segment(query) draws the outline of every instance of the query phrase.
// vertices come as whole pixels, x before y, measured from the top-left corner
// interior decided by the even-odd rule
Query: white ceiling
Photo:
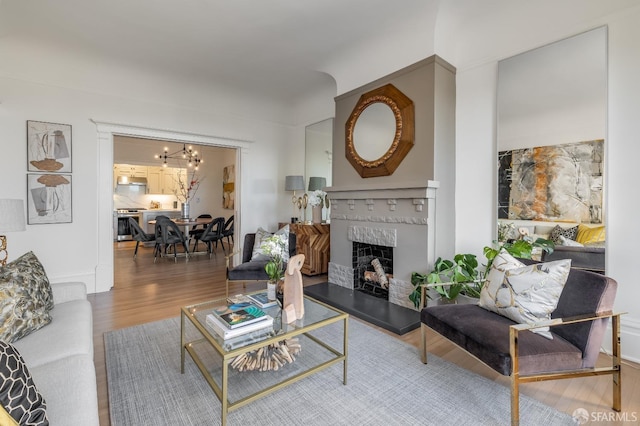
[[[14,37],[34,42],[45,43],[155,72],[162,71],[179,78],[227,85],[283,100],[293,100],[318,85],[325,85],[332,79],[323,72],[358,46],[411,27],[434,25],[433,10],[437,10],[438,0],[294,0],[54,0],[0,0],[0,37]]]

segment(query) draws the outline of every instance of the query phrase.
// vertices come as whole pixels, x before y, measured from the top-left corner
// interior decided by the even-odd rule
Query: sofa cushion
[[[18,350],[8,343],[0,341],[0,402],[6,410],[19,424],[36,425],[49,425],[49,420],[47,416],[47,406],[44,399],[37,388],[25,363]]]
[[[81,354],[93,356],[93,333],[91,303],[85,299],[83,300],[75,300],[55,305],[54,309],[51,311],[52,321],[49,325],[16,342],[15,345],[31,368],[72,355]]]
[[[95,369],[92,356],[86,355],[73,355],[31,369],[31,373],[47,403],[47,414],[52,425],[68,425],[99,426],[98,408]]]
[[[37,303],[42,305],[48,310],[53,309],[54,303],[51,287],[47,276],[43,266],[33,252],[28,252],[19,258],[0,268],[0,279],[12,279],[23,284],[22,285],[27,289],[28,293]]]
[[[510,375],[512,367],[509,346],[509,327],[516,323],[507,318],[482,308],[477,305],[463,304],[459,305],[447,305],[427,307],[421,311],[421,321],[437,332],[466,350],[503,375]],[[582,368],[582,354],[580,350],[560,336],[554,334],[554,339],[550,340],[529,331],[519,332],[519,373],[524,374],[532,374]]]

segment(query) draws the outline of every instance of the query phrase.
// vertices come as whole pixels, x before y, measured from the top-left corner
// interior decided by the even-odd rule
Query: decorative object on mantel
[[[392,175],[414,145],[414,123],[415,117],[413,101],[391,84],[386,85],[365,93],[361,96],[346,123],[346,158],[362,178]],[[380,121],[385,122],[387,118],[391,118],[395,123],[395,127],[391,123],[383,132],[375,131],[367,131],[375,126],[380,126]],[[377,134],[379,138],[372,139]]]
[[[168,166],[167,160],[170,159],[181,161],[186,161],[188,167],[192,167],[196,170],[198,170],[199,164],[203,161],[201,156],[193,148],[193,146],[186,147],[186,144],[183,144],[183,149],[170,153],[169,154],[167,146],[164,150],[163,154],[157,154],[153,157],[163,160],[163,168]]]
[[[299,219],[299,212],[301,208],[303,203],[306,210],[306,193],[304,197],[296,197],[295,191],[300,190],[304,190],[304,180],[303,176],[295,175],[285,176],[285,191],[293,191],[292,201],[293,207],[293,215],[291,219],[291,223],[297,223]],[[296,206],[298,210],[296,215]]]
[[[309,180],[308,191],[320,191],[324,195],[322,198],[321,203],[317,203],[317,201],[311,202],[308,203],[312,205],[312,223],[322,223],[322,214],[325,203],[325,198],[328,202],[328,198],[326,192],[323,191],[326,186],[326,178],[322,177],[310,177]],[[318,208],[315,207],[319,204],[322,206]],[[319,222],[318,219],[318,213],[319,215]]]
[[[27,148],[28,171],[33,172],[63,172],[70,173],[72,170],[71,151],[71,145],[72,129],[71,125],[33,121],[28,120],[27,123]]]
[[[179,173],[177,180],[178,185],[174,192],[175,196],[181,203],[181,216],[184,220],[190,218],[190,200],[194,197],[198,190],[202,179],[196,175],[196,167],[191,172],[191,176],[187,175],[187,182],[184,182],[182,177]]]
[[[322,210],[324,205],[324,201],[327,194],[321,189],[314,190],[309,196],[309,203],[312,208],[312,223],[317,224],[322,222]]]
[[[25,222],[24,201],[19,199],[0,199],[0,233],[10,232],[25,231]],[[5,266],[8,256],[6,235],[0,235],[0,265]]]
[[[286,323],[291,323],[304,317],[303,282],[301,272],[300,272],[305,259],[305,254],[298,254],[289,259],[284,279],[284,286],[283,321]]]

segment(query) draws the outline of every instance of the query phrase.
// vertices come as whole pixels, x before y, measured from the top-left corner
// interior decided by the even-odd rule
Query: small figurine
[[[295,321],[304,317],[303,284],[302,276],[300,271],[305,259],[304,254],[299,254],[290,258],[285,272],[284,283],[284,296],[283,311],[287,313],[286,318],[287,324]]]

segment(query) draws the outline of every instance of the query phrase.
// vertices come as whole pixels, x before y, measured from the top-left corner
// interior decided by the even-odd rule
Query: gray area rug
[[[349,323],[348,385],[342,385],[342,363],[337,364],[228,414],[228,425],[262,424],[272,425],[510,425],[510,396],[508,388],[431,355],[427,365],[422,364],[416,348],[352,319]],[[111,332],[104,334],[111,421],[112,425],[220,425],[221,404],[188,354],[184,376],[180,372],[180,323],[178,317]],[[525,396],[520,396],[521,425],[575,425],[570,416]],[[312,349],[311,340],[304,340],[302,352],[296,361],[278,372],[255,372],[235,373],[231,375],[242,388],[268,382],[275,374],[292,374],[322,351]],[[313,333],[341,349],[342,323],[337,323]],[[237,392],[229,392],[232,398],[243,396]]]

